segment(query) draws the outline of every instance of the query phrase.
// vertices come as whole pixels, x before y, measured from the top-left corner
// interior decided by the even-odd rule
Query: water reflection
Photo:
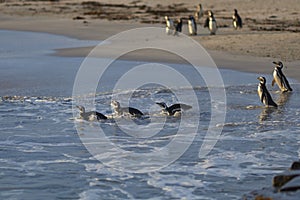
[[[284,92],[280,93],[280,94],[277,100],[277,104],[280,106],[284,106],[289,100],[292,94],[291,92]]]

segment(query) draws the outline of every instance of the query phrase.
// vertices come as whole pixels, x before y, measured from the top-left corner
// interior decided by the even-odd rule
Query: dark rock
[[[282,174],[278,175],[276,175],[273,179],[273,186],[277,188],[280,188],[281,187],[288,182],[294,178],[298,176],[300,176],[300,171],[298,170],[294,170],[292,171],[288,171]]]
[[[280,188],[280,192],[281,192],[294,191],[292,192],[299,190],[300,188],[300,176],[298,176],[294,178],[285,184]]]
[[[259,195],[255,197],[255,200],[273,200],[271,197],[267,197],[262,195]]]
[[[289,200],[299,200],[300,194],[300,161],[296,161],[291,165],[290,169],[280,174],[276,175],[273,179],[273,187],[271,186],[267,187],[257,190],[253,191],[250,193],[243,196],[243,200],[282,200],[280,199]]]
[[[72,20],[84,20],[85,18],[86,17],[77,16],[72,18],[74,19]]]

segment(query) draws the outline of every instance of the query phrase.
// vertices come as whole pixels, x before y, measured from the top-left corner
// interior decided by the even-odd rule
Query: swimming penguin
[[[203,18],[203,14],[204,12],[203,11],[202,4],[198,4],[197,7],[195,14],[194,14],[196,22],[197,21],[199,21],[202,16]]]
[[[193,16],[189,16],[188,23],[188,30],[190,35],[197,35],[197,27],[195,19]]]
[[[242,20],[238,13],[237,9],[234,9],[234,13],[232,17],[233,21],[233,26],[235,29],[242,28]]]
[[[283,65],[284,64],[281,61],[275,62],[272,63],[276,65],[273,72],[273,77],[272,86],[274,86],[275,81],[282,92],[292,91],[292,88],[291,88],[287,79],[283,73],[282,71]]]
[[[80,118],[88,121],[103,120],[107,119],[107,117],[101,113],[100,113],[96,111],[85,112],[85,108],[82,106],[77,106],[75,107],[79,108],[80,112],[79,115],[80,113]]]
[[[180,18],[176,20],[175,29],[174,35],[178,34],[178,32],[182,32],[182,25],[183,21],[182,23],[182,18]]]
[[[119,102],[114,100],[111,101],[111,106],[113,107],[115,114],[120,115],[126,115],[130,114],[128,115],[135,117],[140,117],[144,115],[142,112],[135,108],[129,107],[121,107]]]
[[[257,79],[261,82],[259,83],[257,91],[261,101],[265,106],[270,107],[277,107],[277,105],[273,100],[271,96],[266,87],[266,81],[265,77],[258,77]]]
[[[184,104],[179,104],[181,103],[175,104],[174,104],[168,107],[166,104],[167,103],[161,102],[156,102],[157,106],[158,104],[162,109],[163,107],[163,112],[170,116],[175,116],[181,113],[182,110],[187,110],[192,108],[192,106]]]
[[[174,29],[174,24],[172,19],[171,19],[167,16],[165,16],[166,26],[166,32],[168,35],[173,33]]]
[[[208,27],[209,30],[211,35],[215,35],[217,30],[217,23],[215,19],[212,11],[210,9],[208,12],[208,16],[204,25],[204,27]]]

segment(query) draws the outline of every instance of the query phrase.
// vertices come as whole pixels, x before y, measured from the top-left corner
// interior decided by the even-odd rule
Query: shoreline
[[[26,16],[28,17],[23,17],[0,15],[1,22],[0,23],[0,29],[7,30],[39,32],[66,36],[67,37],[75,38],[81,40],[104,40],[117,33],[134,28],[149,27],[149,24],[143,24],[135,22],[126,22],[99,20],[93,20],[86,24],[81,21],[63,18],[59,19],[52,17],[41,17],[37,18]],[[272,61],[279,60],[275,58],[269,57],[261,57],[250,55],[234,54],[231,52],[207,49],[202,43],[202,37],[211,37],[205,35],[207,30],[201,30],[200,34],[197,36],[192,38],[202,45],[208,52],[219,68],[229,69],[243,72],[271,74],[273,70],[273,66]],[[155,62],[156,61],[174,63],[180,63],[180,60],[173,58],[166,58],[158,53],[148,53],[147,54],[139,53],[126,57],[126,59],[131,60]],[[57,49],[55,55],[59,56],[84,57],[88,54],[93,47],[84,47],[82,48]],[[284,63],[287,68],[284,72],[286,76],[294,79],[300,81],[300,59]],[[151,24],[151,27],[164,27],[160,24]],[[220,37],[222,37],[227,33],[220,33]],[[210,38],[214,37],[218,37],[218,35]]]

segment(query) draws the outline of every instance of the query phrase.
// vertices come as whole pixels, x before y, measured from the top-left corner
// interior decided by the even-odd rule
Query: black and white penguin
[[[189,16],[188,21],[188,31],[190,35],[197,35],[197,25],[194,17],[193,16]]]
[[[160,106],[162,109],[163,113],[168,115],[171,116],[176,116],[180,115],[182,110],[187,110],[192,108],[192,106],[184,104],[179,103],[175,104],[172,105],[168,107],[166,104],[167,103],[161,102],[156,102],[156,104]]]
[[[79,115],[80,113],[80,118],[88,121],[102,120],[106,120],[107,118],[106,116],[101,113],[100,113],[96,111],[92,111],[86,112],[84,107],[82,106],[76,106],[79,110],[80,111]]]
[[[175,29],[174,35],[178,34],[178,32],[182,32],[182,27],[183,23],[182,18],[179,18],[176,20]]]
[[[129,115],[135,117],[140,117],[144,115],[141,111],[135,108],[129,107],[121,107],[119,102],[114,100],[111,101],[111,106],[113,107],[115,114],[120,116],[123,115]]]
[[[171,19],[167,16],[165,16],[166,26],[166,32],[168,35],[173,34],[174,30],[174,24],[172,19]]]
[[[215,35],[217,30],[217,23],[215,19],[212,11],[210,9],[208,12],[208,16],[204,25],[204,27],[208,27],[209,30],[211,35]]]
[[[257,78],[260,82],[258,86],[258,89],[257,89],[260,100],[265,106],[270,107],[277,107],[277,105],[273,100],[271,96],[266,87],[266,81],[265,77],[259,77]]]
[[[272,86],[274,86],[275,81],[282,92],[292,91],[292,88],[291,88],[289,83],[287,79],[283,73],[282,71],[283,67],[283,63],[280,61],[276,62],[274,62],[272,63],[276,65],[273,72],[273,77]]]
[[[194,12],[195,20],[199,22],[200,18],[203,17],[204,12],[203,11],[202,4],[198,4],[197,7],[195,14]]]
[[[232,16],[233,22],[233,26],[235,29],[242,28],[242,20],[238,13],[237,9],[234,9],[234,14]]]

